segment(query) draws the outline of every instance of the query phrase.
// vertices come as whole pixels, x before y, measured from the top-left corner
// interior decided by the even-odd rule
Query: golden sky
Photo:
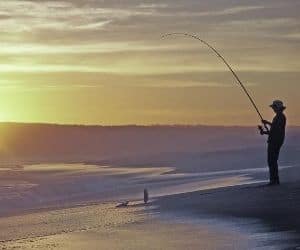
[[[133,124],[191,124],[246,125],[257,123],[257,116],[225,66],[206,48],[198,42],[180,37],[174,37],[162,40],[160,35],[170,32],[187,32],[199,35],[217,47],[233,66],[247,86],[268,119],[272,114],[267,106],[274,99],[282,99],[287,103],[289,122],[294,125],[300,125],[300,117],[298,113],[300,106],[300,14],[300,0],[184,0],[147,1],[127,0],[57,0],[53,1],[35,0],[7,0],[0,3],[0,121],[37,122],[114,125]]]

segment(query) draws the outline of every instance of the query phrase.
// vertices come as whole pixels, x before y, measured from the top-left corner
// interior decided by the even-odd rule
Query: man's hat
[[[286,109],[286,108],[283,103],[283,102],[279,100],[277,100],[273,101],[273,103],[269,106],[273,108],[275,108],[273,107],[280,109],[284,109],[282,110]]]

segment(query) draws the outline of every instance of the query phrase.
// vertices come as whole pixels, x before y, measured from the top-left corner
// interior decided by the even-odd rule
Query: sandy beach
[[[1,177],[7,181],[1,185],[2,199],[0,226],[0,249],[202,249],[295,249],[299,244],[300,221],[297,215],[300,208],[299,191],[299,167],[287,166],[282,168],[283,184],[279,187],[269,187],[261,186],[265,183],[266,169],[250,169],[181,174],[168,167],[156,168],[145,167],[137,168],[114,167],[79,164],[55,164],[45,165],[37,164],[2,168]],[[151,203],[145,206],[142,201],[142,191],[145,186],[150,190]],[[115,208],[119,201],[130,200],[129,206],[125,208]]]

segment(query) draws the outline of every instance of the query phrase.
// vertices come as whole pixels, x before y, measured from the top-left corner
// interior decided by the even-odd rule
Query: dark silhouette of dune
[[[227,127],[205,126],[116,126],[109,127],[103,126],[57,125],[41,124],[0,123],[0,130],[1,147],[0,156],[2,163],[6,164],[52,162],[84,162],[104,164],[113,164],[135,166],[139,165],[158,166],[167,165],[182,168],[186,171],[193,171],[197,168],[213,170],[225,168],[241,168],[241,163],[245,168],[252,167],[258,167],[265,163],[265,139],[261,137],[253,127]],[[299,163],[299,146],[300,127],[291,127],[288,131],[288,136],[282,159],[286,163]]]

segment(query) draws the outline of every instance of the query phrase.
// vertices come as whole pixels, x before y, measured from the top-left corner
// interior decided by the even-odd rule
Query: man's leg
[[[280,149],[280,147],[275,147],[277,146],[271,145],[269,143],[268,148],[268,161],[270,176],[270,183],[273,184],[279,184],[278,166],[278,161]]]
[[[274,158],[275,162],[274,165],[274,176],[275,182],[276,184],[280,184],[279,173],[278,166],[278,162],[280,151],[280,147],[276,147],[274,151]]]
[[[268,145],[268,159],[269,175],[270,183],[273,183],[275,181],[274,176],[274,155],[273,150],[271,145]]]

